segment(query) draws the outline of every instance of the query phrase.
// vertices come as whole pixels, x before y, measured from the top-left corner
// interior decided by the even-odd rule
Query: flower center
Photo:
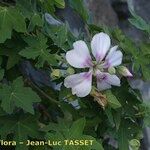
[[[93,74],[96,75],[96,71],[99,70],[102,72],[104,71],[103,63],[105,62],[101,61],[101,62],[92,61],[93,65],[92,70],[93,68]]]

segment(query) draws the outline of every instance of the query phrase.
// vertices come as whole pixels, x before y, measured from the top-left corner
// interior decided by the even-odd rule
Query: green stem
[[[13,3],[10,4],[10,3],[5,2],[1,1],[0,4],[4,5],[5,6],[13,6]]]
[[[57,101],[48,95],[37,86],[31,81],[29,82],[28,83],[38,91],[51,102],[56,104],[60,106],[61,105],[59,101]]]

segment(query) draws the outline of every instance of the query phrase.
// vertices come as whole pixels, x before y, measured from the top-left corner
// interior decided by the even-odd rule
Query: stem
[[[61,102],[57,101],[48,95],[37,86],[31,81],[29,82],[28,80],[28,84],[29,84],[33,87],[38,91],[51,102],[56,104],[59,105],[61,104],[59,103]]]
[[[9,3],[1,1],[0,4],[1,4],[5,6],[13,6],[15,4],[13,3]]]
[[[43,113],[41,114],[45,115],[50,121],[51,117],[49,113],[48,113],[45,107],[41,104],[39,104],[38,106],[39,110]]]
[[[134,115],[136,116],[139,117],[142,117],[145,113],[145,111],[141,112],[138,113]]]

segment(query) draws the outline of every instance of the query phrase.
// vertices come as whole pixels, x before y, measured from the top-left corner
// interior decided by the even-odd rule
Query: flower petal
[[[91,44],[92,52],[97,61],[99,61],[103,60],[103,59],[105,56],[110,47],[111,42],[110,37],[106,34],[102,32],[97,34],[93,37],[93,38],[91,42]]]
[[[67,52],[66,55],[66,59],[70,65],[76,68],[81,68],[90,67],[92,66],[92,62],[90,54],[87,46],[85,42],[83,41],[78,41],[73,44],[74,49]]]
[[[117,44],[116,46],[112,47],[109,51],[109,52],[106,57],[105,59],[111,58],[113,53],[117,50],[118,46]]]
[[[72,92],[73,96],[75,94],[79,97],[84,97],[88,95],[91,91],[92,85],[92,71],[88,71],[90,72],[85,72],[78,74],[71,75],[65,78],[64,85],[68,88],[72,88]]]
[[[104,90],[112,88],[111,87],[111,85],[120,86],[120,80],[116,75],[112,75],[108,73],[103,73],[99,71],[97,71],[97,88],[100,90]]]
[[[108,89],[112,88],[111,87],[111,85],[103,81],[99,82],[97,82],[97,88],[101,91]]]
[[[104,67],[106,68],[113,67],[120,65],[122,62],[123,55],[121,51],[117,50],[116,51],[116,47],[112,47],[114,48],[111,48],[110,52],[108,54],[105,59]]]
[[[107,76],[106,82],[112,85],[116,86],[120,86],[120,80],[116,75],[112,75],[108,73]]]

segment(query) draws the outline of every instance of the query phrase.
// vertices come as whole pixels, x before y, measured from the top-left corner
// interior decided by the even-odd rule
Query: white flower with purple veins
[[[93,56],[95,57],[96,61],[92,61],[88,48],[85,42],[80,40],[81,41],[76,41],[73,45],[73,50],[68,51],[66,54],[66,59],[70,65],[76,68],[89,68],[89,72],[84,72],[77,74],[71,75],[65,78],[64,85],[68,88],[72,88],[72,92],[73,96],[75,94],[79,97],[84,97],[88,95],[91,91],[92,87],[92,75],[96,76],[97,80],[97,87],[100,91],[104,90],[109,89],[113,86],[120,86],[120,80],[114,73],[115,73],[115,69],[114,67],[118,66],[122,63],[122,59],[123,55],[121,51],[117,50],[118,46],[115,46],[110,48],[111,44],[111,42],[110,37],[106,34],[102,32],[97,34],[93,37],[93,38],[91,42],[91,47]],[[132,75],[129,71],[129,76],[133,76]],[[112,73],[114,74],[110,73],[110,72],[114,72]],[[128,74],[125,75],[128,76]]]

